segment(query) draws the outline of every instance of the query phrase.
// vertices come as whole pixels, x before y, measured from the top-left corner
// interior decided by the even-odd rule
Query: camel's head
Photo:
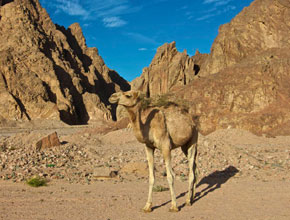
[[[140,100],[141,92],[139,91],[128,91],[126,92],[120,92],[112,94],[110,98],[109,97],[109,102],[113,104],[117,104],[122,105],[126,107],[131,107],[136,105]]]

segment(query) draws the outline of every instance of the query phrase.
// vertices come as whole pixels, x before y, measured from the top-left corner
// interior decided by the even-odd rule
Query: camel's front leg
[[[176,201],[176,197],[174,189],[174,183],[175,175],[172,169],[171,162],[171,154],[170,147],[167,148],[163,149],[162,148],[162,152],[164,159],[166,167],[167,177],[168,182],[171,194],[171,197],[172,203],[171,207],[169,211],[172,212],[178,212],[179,210],[177,207]]]
[[[144,208],[143,209],[144,212],[151,212],[152,210],[152,193],[155,179],[154,172],[154,149],[147,146],[145,148],[147,157],[149,172],[149,188],[148,199],[146,204]]]

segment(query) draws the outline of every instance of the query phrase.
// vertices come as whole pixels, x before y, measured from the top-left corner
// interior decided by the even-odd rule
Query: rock
[[[93,174],[92,174],[94,179],[101,180],[107,179],[114,178],[118,176],[118,171],[114,170],[110,169],[112,168],[104,167],[99,167],[94,169]]]
[[[108,177],[112,175],[114,175],[110,173],[115,173],[108,167],[96,167],[98,168],[94,168],[93,175],[93,176],[97,177],[95,176],[108,176]]]
[[[54,24],[51,20],[45,9],[41,7],[38,0],[34,1],[26,0],[7,1],[0,9],[0,33],[1,37],[0,48],[0,125],[10,121],[17,121],[17,122],[48,119],[58,121],[60,120],[68,124],[82,124],[102,119],[109,120],[115,117],[115,110],[109,106],[108,98],[113,92],[130,89],[129,84],[114,71],[107,67],[95,48],[88,48],[79,24],[75,23],[67,28]]]
[[[136,174],[136,175],[145,177],[148,176],[148,164],[145,162],[130,162],[126,164],[121,168],[120,173],[131,174]]]
[[[41,150],[49,148],[56,146],[60,146],[61,144],[58,137],[57,132],[55,132],[43,138],[36,143],[36,148],[38,151]]]
[[[274,48],[289,48],[290,46],[289,33],[290,23],[290,18],[289,1],[281,0],[256,0],[248,7],[244,8],[242,12],[235,17],[230,23],[222,25],[219,30],[219,33],[212,46],[210,54],[203,67],[200,71],[200,75],[203,76],[216,73],[227,67],[233,66],[248,57]]]
[[[148,97],[154,95],[163,94],[168,92],[178,86],[185,85],[194,80],[196,75],[198,71],[194,62],[193,59],[188,56],[186,50],[181,53],[177,51],[175,42],[171,43],[167,43],[157,49],[156,55],[154,57],[149,67],[144,68],[142,75],[138,78],[134,79],[131,83],[132,89],[139,90],[143,91]]]

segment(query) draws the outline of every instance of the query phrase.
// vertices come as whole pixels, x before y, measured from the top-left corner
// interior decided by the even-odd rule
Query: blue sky
[[[156,52],[157,48],[167,42],[176,41],[176,46],[179,51],[186,49],[189,55],[194,55],[197,49],[203,53],[209,53],[212,44],[218,33],[218,29],[221,24],[227,23],[241,11],[245,7],[250,5],[253,0],[49,0],[40,0],[41,4],[48,12],[54,23],[67,27],[71,24],[77,22],[81,25],[88,46],[98,48],[100,54],[109,68],[116,70],[121,76],[130,81],[141,75],[142,69],[150,64]]]

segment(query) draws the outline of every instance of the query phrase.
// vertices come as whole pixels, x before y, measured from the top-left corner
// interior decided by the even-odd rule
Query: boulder
[[[35,145],[37,150],[41,150],[57,146],[60,146],[61,144],[58,137],[57,132],[55,132],[43,138],[36,143],[36,145]]]

